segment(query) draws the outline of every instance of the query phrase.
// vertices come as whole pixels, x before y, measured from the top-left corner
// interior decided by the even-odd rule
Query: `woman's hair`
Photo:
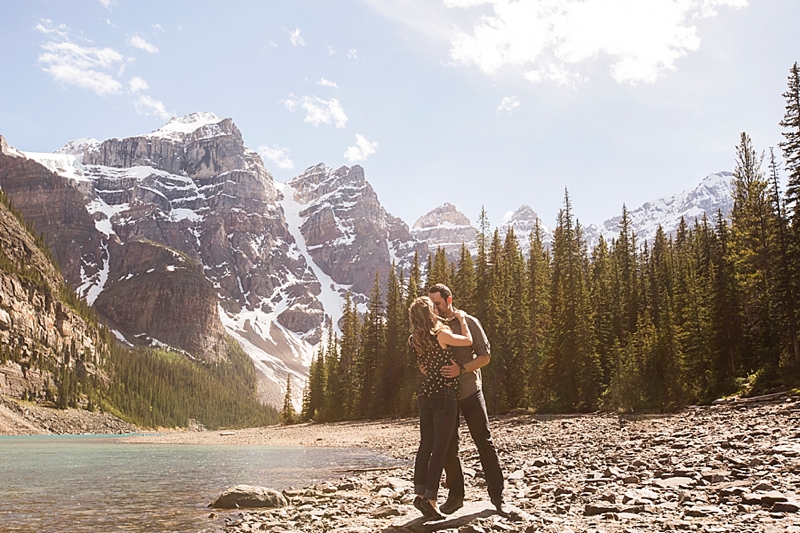
[[[436,335],[440,331],[448,327],[440,321],[435,315],[432,301],[425,295],[414,300],[409,309],[409,320],[412,332],[411,337],[411,343],[413,348],[418,355],[423,352],[425,344],[431,342],[430,335]]]

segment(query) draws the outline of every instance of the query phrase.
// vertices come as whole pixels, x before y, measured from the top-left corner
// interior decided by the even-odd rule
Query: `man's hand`
[[[419,365],[419,368],[422,374],[427,376],[427,372],[425,367],[423,365]]]
[[[460,366],[451,358],[451,364],[442,367],[440,371],[441,375],[446,378],[457,378],[460,374]]]

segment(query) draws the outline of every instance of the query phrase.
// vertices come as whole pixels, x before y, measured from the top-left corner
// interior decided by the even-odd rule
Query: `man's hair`
[[[439,293],[442,298],[446,301],[448,297],[452,297],[452,292],[449,287],[441,283],[437,283],[430,286],[427,291],[428,294],[435,293]]]

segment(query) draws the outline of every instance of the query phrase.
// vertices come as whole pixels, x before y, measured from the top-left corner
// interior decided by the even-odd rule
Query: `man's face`
[[[453,313],[451,305],[452,303],[452,296],[445,299],[442,296],[439,292],[428,293],[428,296],[433,303],[436,314],[440,316],[445,318],[449,318]]]

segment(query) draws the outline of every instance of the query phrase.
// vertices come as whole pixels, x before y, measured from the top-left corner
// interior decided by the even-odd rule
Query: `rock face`
[[[172,249],[149,242],[131,241],[125,245],[116,247],[116,253],[112,254],[109,269],[112,278],[117,280],[100,293],[95,302],[95,308],[126,337],[150,344],[157,342],[179,347],[192,354],[204,354],[206,359],[216,361],[224,358],[226,354],[225,333],[218,316],[216,295],[212,284],[205,278],[201,267]],[[193,322],[204,327],[185,327],[184,323],[175,317],[191,313]]]
[[[377,272],[385,283],[393,261],[397,268],[408,268],[416,250],[424,260],[428,249],[414,240],[405,223],[385,211],[372,187],[366,180],[362,166],[344,167],[335,170],[320,164],[310,168],[287,183],[283,193],[297,206],[301,232],[305,247],[316,265],[336,284],[349,286],[353,292],[363,295],[369,294]],[[293,211],[292,206],[286,205],[287,211]]]
[[[57,378],[54,374],[65,360],[70,372],[96,374],[103,352],[96,327],[85,320],[62,297],[63,279],[44,251],[5,205],[0,202],[0,395],[35,400],[55,400]],[[22,159],[2,145],[6,142],[0,136],[0,158]]]
[[[478,233],[477,229],[471,225],[470,220],[452,204],[446,203],[417,219],[412,228],[412,234],[418,241],[426,243],[430,250],[434,251],[440,247],[444,248],[446,253],[451,260],[455,260],[459,257],[462,243],[466,245],[473,255],[476,251],[475,240]]]

